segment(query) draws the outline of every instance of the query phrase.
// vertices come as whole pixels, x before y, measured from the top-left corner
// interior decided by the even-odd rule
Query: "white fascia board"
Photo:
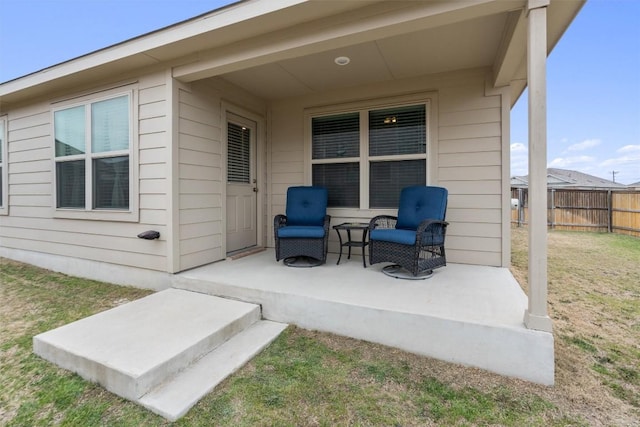
[[[128,58],[137,55],[142,55],[151,50],[155,49],[208,32],[221,30],[226,27],[300,4],[305,3],[310,0],[248,0],[232,4],[202,16],[144,35],[129,40],[91,53],[7,82],[0,85],[0,97],[63,77],[71,75],[112,62]],[[147,55],[150,61],[155,62],[159,61]]]

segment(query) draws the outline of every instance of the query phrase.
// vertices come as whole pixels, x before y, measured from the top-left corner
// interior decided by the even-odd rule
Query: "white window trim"
[[[71,100],[57,103],[51,108],[52,164],[52,201],[53,217],[58,218],[110,221],[139,222],[139,209],[138,140],[138,91],[132,87],[127,88],[120,87],[115,89],[78,97]],[[86,205],[84,209],[78,208],[57,208],[57,185],[54,118],[55,112],[79,106],[89,106],[94,103],[127,95],[129,99],[130,122],[129,131],[129,146],[127,150],[114,151],[103,153],[87,153],[74,156],[65,156],[66,160],[81,159],[88,159],[87,163],[96,158],[123,155],[129,155],[129,210],[92,209],[92,176],[91,169],[86,169]],[[91,135],[91,123],[86,119],[85,124],[87,135]]]
[[[391,156],[375,156],[376,160],[401,160],[426,158],[426,175],[425,180],[428,185],[436,181],[437,160],[437,121],[435,112],[437,111],[437,93],[433,92],[421,93],[377,99],[352,102],[341,104],[306,108],[304,114],[304,139],[305,185],[312,185],[312,165],[324,163],[343,163],[351,161],[360,163],[360,207],[353,208],[334,207],[330,209],[333,213],[343,217],[368,217],[383,214],[389,214],[397,210],[395,209],[369,208],[369,179],[368,122],[368,111],[373,110],[412,105],[424,104],[426,117],[426,153]],[[351,112],[360,112],[360,157],[333,159],[312,159],[312,118]]]
[[[9,194],[8,192],[9,188],[8,177],[9,179],[8,168],[8,123],[7,116],[0,116],[0,126],[1,124],[0,137],[1,141],[0,146],[1,161],[0,162],[2,187],[0,203],[0,215],[9,215]]]

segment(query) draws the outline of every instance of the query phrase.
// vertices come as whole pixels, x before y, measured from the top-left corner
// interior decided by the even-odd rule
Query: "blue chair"
[[[284,260],[285,265],[292,266],[302,266],[309,267],[324,264],[327,256],[330,216],[326,214],[328,199],[328,192],[326,188],[315,186],[299,186],[289,188],[287,192],[286,209],[286,215],[275,215],[274,220],[274,229],[276,261]]]
[[[374,217],[369,223],[369,252],[370,264],[389,262],[394,263],[382,269],[384,273],[393,277],[411,279],[423,279],[429,277],[434,269],[446,265],[445,244],[446,228],[448,224],[445,220],[446,213],[448,192],[445,188],[429,186],[414,186],[404,188],[401,192],[397,217],[384,215]]]

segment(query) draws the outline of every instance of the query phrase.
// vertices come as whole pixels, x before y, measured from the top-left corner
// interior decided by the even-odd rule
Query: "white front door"
[[[231,114],[227,114],[227,191],[226,210],[227,232],[227,253],[237,251],[257,245],[257,195],[256,166],[256,123],[245,118]]]

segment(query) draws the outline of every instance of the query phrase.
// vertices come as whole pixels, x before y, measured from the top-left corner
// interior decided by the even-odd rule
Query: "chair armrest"
[[[327,235],[329,230],[331,217],[330,215],[325,215],[323,226],[325,231],[325,235]]]
[[[378,215],[370,220],[369,225],[369,231],[373,230],[376,228],[395,228],[397,221],[397,217],[388,215]]]
[[[434,235],[440,235],[444,236],[446,232],[446,228],[449,223],[445,221],[430,219],[426,219],[421,222],[416,230],[417,236],[421,236],[427,233],[430,233]],[[421,241],[421,237],[416,239],[417,242]]]
[[[285,226],[287,223],[287,216],[285,215],[279,214],[274,217],[274,230],[276,230],[283,226]]]

